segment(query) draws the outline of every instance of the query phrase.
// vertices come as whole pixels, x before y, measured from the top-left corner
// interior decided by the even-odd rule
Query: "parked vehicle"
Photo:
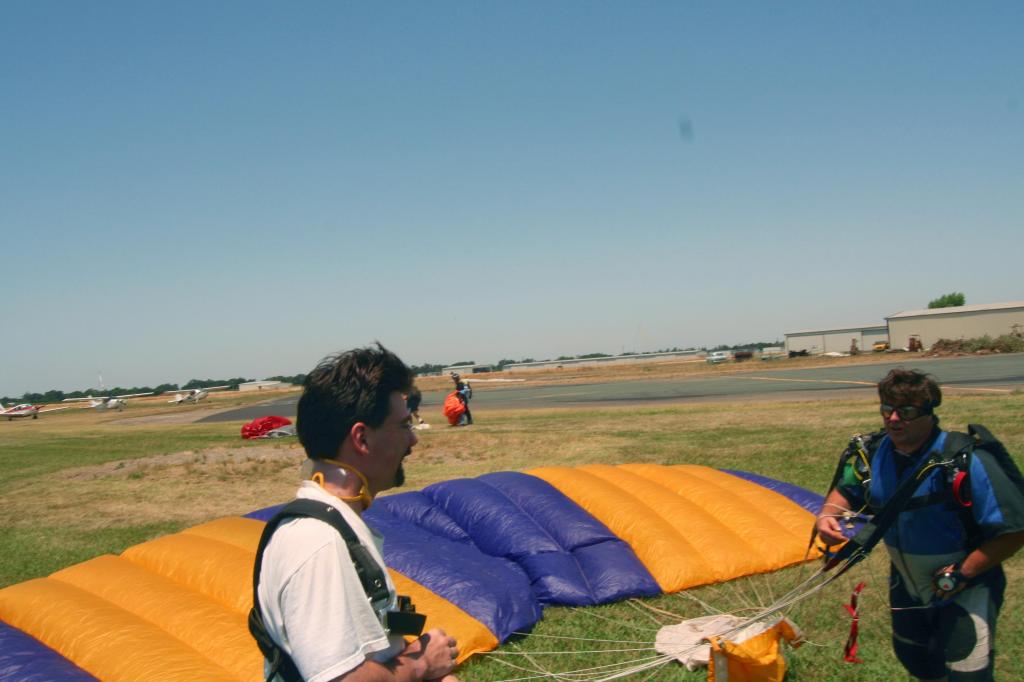
[[[882,352],[888,350],[890,346],[887,341],[879,341],[874,343],[872,348],[874,352]]]
[[[729,351],[713,351],[707,355],[706,361],[710,364],[717,364],[727,362],[733,358]]]

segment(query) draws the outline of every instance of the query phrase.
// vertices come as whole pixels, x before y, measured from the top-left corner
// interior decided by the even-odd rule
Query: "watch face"
[[[952,591],[956,587],[957,583],[956,579],[952,576],[942,576],[937,579],[936,583],[940,590],[945,592]]]

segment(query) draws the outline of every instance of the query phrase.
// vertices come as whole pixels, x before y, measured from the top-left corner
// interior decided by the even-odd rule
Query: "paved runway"
[[[613,405],[664,402],[703,402],[727,400],[787,400],[835,398],[860,394],[873,395],[875,383],[894,367],[912,368],[934,374],[947,392],[1002,393],[1024,388],[1024,354],[915,360],[893,362],[784,370],[774,370],[767,366],[761,371],[724,372],[689,378],[533,386],[527,382],[513,386],[474,385],[473,409],[500,408],[536,409],[554,407]],[[198,421],[202,422],[247,420],[272,414],[295,418],[298,394],[267,403],[254,405],[210,415]],[[421,409],[429,413],[440,407],[446,392],[436,391],[425,394]]]

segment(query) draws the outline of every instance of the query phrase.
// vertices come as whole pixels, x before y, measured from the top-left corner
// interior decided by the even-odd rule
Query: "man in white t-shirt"
[[[270,538],[263,555],[257,595],[266,632],[304,681],[323,682],[342,680],[349,682],[405,680],[456,680],[451,674],[458,654],[457,642],[440,629],[432,629],[407,645],[402,637],[386,630],[387,614],[399,610],[394,586],[387,577],[387,594],[371,604],[340,531],[317,518],[299,517],[283,520]],[[412,372],[398,357],[379,344],[326,357],[307,377],[298,406],[297,432],[309,459],[303,465],[303,480],[296,498],[318,501],[337,509],[375,562],[383,568],[383,538],[365,524],[361,515],[377,493],[404,483],[403,461],[418,440],[404,398],[413,384]],[[288,682],[281,671],[274,678]]]

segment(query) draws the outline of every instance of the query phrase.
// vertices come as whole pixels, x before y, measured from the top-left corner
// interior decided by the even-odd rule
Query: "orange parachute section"
[[[458,391],[454,391],[447,395],[443,403],[443,413],[450,425],[457,425],[461,416],[465,413],[466,409],[465,404],[460,397]]]
[[[263,659],[248,631],[246,619],[252,600],[252,570],[263,521],[231,516],[131,547],[119,556],[104,555],[41,578],[0,589],[0,619],[39,640],[98,679],[110,682],[149,680],[261,680]],[[494,649],[498,642],[488,629],[457,607],[392,570],[391,576],[400,592],[411,596],[422,612],[428,613],[427,628],[442,626],[463,644],[460,661],[476,652]]]
[[[544,467],[526,472],[547,481],[594,516],[631,546],[665,593],[705,584],[719,582],[740,576],[772,571],[804,560],[807,537],[815,515],[765,487],[704,466],[690,465],[667,466],[648,464],[631,464],[618,466]]]

